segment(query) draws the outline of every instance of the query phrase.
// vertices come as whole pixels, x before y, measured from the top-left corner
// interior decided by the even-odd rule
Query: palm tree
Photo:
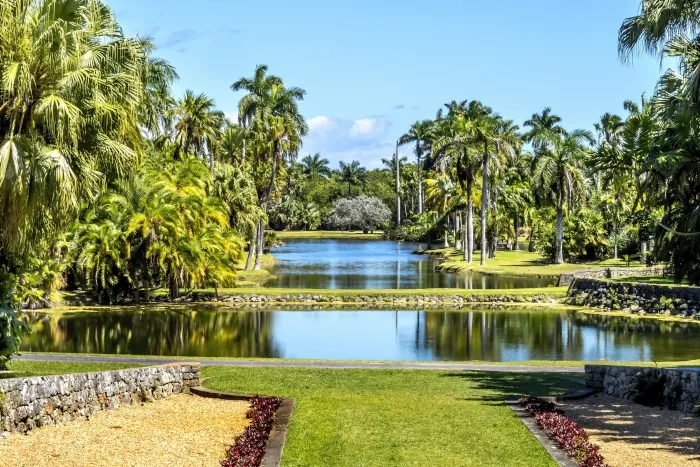
[[[367,173],[366,169],[362,167],[359,161],[353,160],[350,164],[340,161],[339,181],[342,183],[347,183],[348,187],[347,197],[351,197],[351,190],[353,186],[362,186],[366,183]]]
[[[423,168],[422,165],[422,157],[424,153],[426,142],[430,135],[433,122],[429,120],[423,120],[414,123],[406,134],[402,135],[398,141],[399,145],[403,145],[411,143],[415,143],[414,153],[416,154],[417,162],[417,166],[418,200],[418,212],[420,215],[423,211],[422,177]]]
[[[187,90],[184,97],[178,101],[172,113],[176,121],[175,126],[175,140],[181,151],[191,153],[204,158],[209,156],[210,172],[213,172],[214,162],[214,146],[220,137],[222,129],[226,121],[224,113],[215,109],[215,101],[204,94],[195,95],[193,91]]]
[[[523,134],[523,139],[531,143],[536,153],[540,151],[549,144],[549,142],[557,136],[563,134],[565,131],[563,127],[559,125],[562,119],[557,115],[552,113],[552,109],[546,106],[540,114],[534,113],[531,118],[525,121],[523,126],[531,128]]]
[[[97,0],[57,0],[50,2],[8,0],[0,2],[0,73],[3,77],[0,95],[0,214],[4,220],[0,232],[0,243],[5,251],[26,252],[40,240],[55,233],[73,218],[81,202],[97,196],[107,180],[123,176],[137,156],[139,138],[137,115],[144,91],[141,77],[147,58],[142,42],[124,36],[111,11]]]
[[[150,38],[141,39],[141,47],[148,56],[143,65],[142,76],[143,94],[142,101],[139,107],[139,121],[148,135],[157,138],[172,131],[170,118],[175,102],[171,94],[171,84],[180,78],[174,67],[167,61],[151,55],[155,50],[155,45]]]
[[[328,159],[322,158],[320,153],[315,153],[313,156],[309,155],[301,159],[302,173],[311,179],[314,179],[320,177],[327,178],[331,176],[331,171],[328,165],[329,163]]]
[[[228,125],[222,134],[217,146],[218,159],[227,161],[234,166],[239,161],[242,168],[244,161],[242,154],[242,145],[245,138],[245,130],[241,126],[233,124],[234,125]]]
[[[599,122],[594,124],[594,127],[598,135],[598,147],[604,144],[610,146],[617,144],[621,132],[624,126],[624,122],[620,116],[612,114],[606,112],[606,113],[602,115]]]
[[[564,263],[563,252],[563,220],[564,206],[568,205],[570,211],[576,205],[580,203],[586,191],[584,175],[581,169],[583,162],[588,154],[589,150],[586,144],[594,145],[594,140],[590,132],[583,130],[575,130],[574,132],[557,135],[551,135],[552,139],[548,141],[542,140],[541,151],[535,156],[536,166],[534,177],[535,186],[547,201],[554,205],[556,212],[556,231],[554,261],[556,265]]]

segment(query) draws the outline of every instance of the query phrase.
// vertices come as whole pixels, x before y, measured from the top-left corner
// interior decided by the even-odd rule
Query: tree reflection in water
[[[244,312],[209,306],[192,306],[182,307],[162,306],[158,307],[129,307],[84,313],[47,314],[37,313],[26,313],[33,331],[22,348],[27,351],[127,354],[228,357],[279,357],[279,351],[273,346],[271,328],[274,315],[264,312]]]
[[[23,345],[23,350],[29,351],[251,358],[284,357],[326,359],[451,360],[517,361],[522,360],[594,360],[661,361],[688,360],[700,357],[700,325],[694,323],[668,322],[630,317],[555,311],[534,308],[523,310],[509,308],[500,310],[472,308],[468,311],[378,310],[319,310],[317,306],[296,306],[293,311],[273,307],[268,311],[251,308],[235,308],[211,306],[163,306],[98,309],[94,312],[58,313],[26,313],[33,332]]]

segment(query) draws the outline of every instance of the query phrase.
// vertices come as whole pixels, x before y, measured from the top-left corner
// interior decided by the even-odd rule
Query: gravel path
[[[216,466],[225,456],[225,451],[237,435],[243,432],[248,423],[245,415],[249,407],[248,401],[228,401],[181,394],[148,403],[123,407],[115,410],[101,411],[92,415],[89,420],[77,420],[66,424],[44,427],[31,431],[26,435],[13,433],[6,439],[0,439],[0,464],[7,466],[96,466],[100,467],[153,466]]]
[[[201,360],[202,365],[217,366],[256,367],[295,367],[329,369],[411,369],[434,370],[453,370],[499,372],[544,372],[567,373],[583,373],[584,369],[579,367],[533,366],[467,364],[455,363],[406,363],[334,362],[271,361],[220,360]],[[69,354],[65,355],[57,354],[24,354],[17,360],[32,361],[45,361],[95,363],[119,363],[143,365],[156,365],[184,361],[176,357],[168,358],[150,358],[119,356],[96,356]]]
[[[597,395],[578,401],[568,401],[561,404],[567,416],[575,420],[588,431],[592,441],[601,447],[601,453],[608,464],[612,467],[665,467],[700,466],[700,418],[675,411],[647,407],[624,400],[601,395]]]

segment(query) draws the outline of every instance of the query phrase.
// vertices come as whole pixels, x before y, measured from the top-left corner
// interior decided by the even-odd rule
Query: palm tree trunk
[[[255,259],[254,270],[261,270],[261,255],[263,254],[264,244],[264,228],[262,219],[261,218],[258,224],[257,241],[257,250],[255,255]]]
[[[446,216],[446,222],[444,232],[444,238],[443,247],[448,249],[449,245],[449,234],[450,230],[449,221],[449,216],[450,215]]]
[[[398,147],[398,140],[396,144],[395,161],[395,175],[396,197],[396,203],[397,227],[401,225],[401,210],[400,187],[400,169]]]
[[[486,152],[483,157],[482,162],[482,188],[481,219],[481,235],[480,258],[480,265],[486,265],[486,252],[487,248],[486,231],[487,222],[488,192],[488,160],[487,147]]]
[[[257,241],[258,223],[261,221],[258,221],[255,226],[251,231],[249,251],[248,254],[245,267],[245,270],[251,270],[253,265],[253,261],[257,247]]]
[[[563,253],[563,209],[561,206],[557,206],[556,211],[556,229],[555,252],[555,264],[564,264]]]
[[[241,167],[245,164],[246,152],[246,145],[245,136],[244,136],[242,144],[241,163]]]
[[[467,215],[466,224],[467,238],[465,247],[468,251],[467,262],[471,264],[473,260],[474,242],[473,217],[473,207],[472,186],[472,182],[468,180],[467,185]]]
[[[422,179],[421,156],[422,156],[420,146],[420,142],[418,139],[416,142],[417,168],[418,193],[418,213],[422,215],[423,209],[423,204],[422,183]]]
[[[462,246],[462,239],[460,231],[461,229],[461,214],[462,213],[459,212],[455,213],[455,249],[457,250],[461,250]]]
[[[471,254],[469,246],[469,242],[468,221],[468,208],[465,212],[464,225],[462,234],[463,240],[463,260],[468,261],[469,263]]]
[[[642,241],[640,247],[640,263],[645,264],[646,264],[647,248],[647,241]]]
[[[515,215],[513,220],[514,230],[514,240],[513,249],[517,251],[519,248],[518,229],[519,231],[519,219],[517,215]]]
[[[617,240],[615,240],[614,243],[614,257],[613,259],[617,260],[618,258],[618,247]]]

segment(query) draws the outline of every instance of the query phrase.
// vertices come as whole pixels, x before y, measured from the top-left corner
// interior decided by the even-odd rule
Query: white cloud
[[[354,121],[349,132],[350,136],[357,139],[364,139],[373,138],[384,134],[388,127],[388,123],[386,120],[378,118],[363,118]]]
[[[331,161],[331,167],[336,168],[339,161],[347,161],[358,160],[367,168],[377,168],[382,167],[381,158],[390,158],[395,150],[394,143],[387,141],[387,134],[392,122],[381,117],[370,117],[353,120],[347,120],[324,116],[317,116],[307,120],[310,132],[304,139],[301,155],[318,152]]]
[[[328,117],[324,116],[318,116],[314,117],[307,121],[308,126],[310,132],[314,132],[327,131],[331,129],[335,126],[333,120]]]

